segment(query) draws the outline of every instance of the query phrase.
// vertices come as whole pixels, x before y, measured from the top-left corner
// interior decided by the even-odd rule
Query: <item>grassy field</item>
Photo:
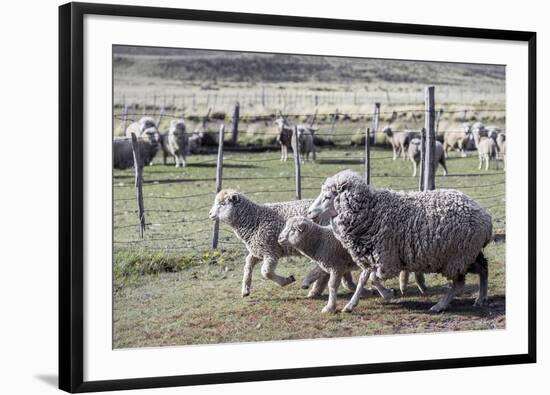
[[[258,267],[254,276],[252,294],[247,298],[240,297],[240,286],[245,250],[227,226],[221,225],[220,251],[211,251],[210,246],[212,225],[206,216],[214,198],[215,154],[192,156],[187,170],[157,163],[144,169],[144,188],[147,228],[144,241],[138,238],[136,207],[132,171],[114,171],[114,344],[115,348],[332,337],[505,328],[505,242],[493,242],[485,250],[490,263],[489,305],[483,309],[472,308],[476,277],[468,276],[466,293],[455,301],[448,312],[436,315],[427,312],[443,291],[445,280],[437,275],[428,275],[429,294],[421,297],[412,283],[407,295],[385,304],[379,297],[364,298],[352,314],[323,315],[319,312],[326,302],[326,294],[322,299],[310,300],[298,285],[309,269],[309,260],[298,257],[280,260],[278,272],[283,275],[295,274],[298,282],[282,289],[260,277]],[[244,191],[257,202],[293,200],[294,196],[294,172],[292,162],[279,163],[279,152],[270,151],[262,153],[225,152],[224,187]],[[505,174],[493,167],[489,172],[477,171],[477,155],[461,158],[452,153],[448,161],[449,175],[444,178],[438,170],[436,186],[461,189],[492,212],[496,233],[505,233]],[[306,163],[302,169],[303,198],[314,198],[324,178],[348,167],[363,172],[362,147],[321,148],[317,163]],[[419,179],[411,177],[411,163],[399,160],[391,161],[391,150],[375,147],[372,153],[372,181],[375,186],[404,190],[417,190]],[[338,307],[342,308],[349,296],[342,289]],[[387,283],[396,288],[396,280]]]

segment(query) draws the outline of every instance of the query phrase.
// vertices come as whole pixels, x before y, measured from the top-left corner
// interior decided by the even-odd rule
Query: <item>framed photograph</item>
[[[114,5],[70,3],[59,8],[59,194],[59,387],[70,392],[83,392],[528,363],[536,362],[536,33],[529,32]]]

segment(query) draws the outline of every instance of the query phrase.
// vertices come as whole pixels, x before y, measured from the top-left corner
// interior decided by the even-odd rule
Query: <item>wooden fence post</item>
[[[147,103],[147,98],[148,97],[144,96],[142,104],[142,116],[145,116],[146,115]]]
[[[238,101],[235,104],[233,115],[232,124],[232,131],[231,142],[233,146],[237,145],[238,139],[238,129],[239,123],[240,109],[240,105]]]
[[[221,124],[219,131],[218,148],[217,164],[216,173],[216,194],[220,192],[222,188],[223,166],[224,135],[224,131],[225,125]],[[216,219],[213,230],[212,243],[212,248],[215,249],[218,247],[219,233],[219,221],[220,220]]]
[[[366,128],[365,133],[365,167],[364,171],[365,175],[365,181],[369,186],[370,184],[370,172],[371,168],[370,163],[370,137],[369,139],[370,132],[370,128]]]
[[[128,116],[128,109],[126,105],[127,104],[124,104],[123,117],[121,125],[122,126],[122,130],[125,135],[126,132]]]
[[[419,190],[422,191],[424,190],[425,169],[426,141],[426,132],[425,128],[421,128],[421,140],[420,159],[419,172],[420,170],[419,185]]]
[[[378,133],[380,114],[380,103],[376,101],[375,105],[374,114],[372,122],[372,129],[371,131],[372,137],[371,137],[374,141],[377,131]]]
[[[435,189],[435,134],[435,97],[434,93],[435,89],[434,86],[429,86],[425,88],[425,118],[426,140],[425,172],[424,187],[425,190],[431,190]]]
[[[206,125],[207,123],[210,119],[210,114],[212,110],[212,108],[209,108],[207,113],[206,114],[203,119],[202,124],[203,131],[207,132],[206,131]]]
[[[138,212],[139,228],[140,238],[144,238],[145,222],[145,218],[143,196],[143,179],[142,177],[143,165],[141,162],[139,146],[135,133],[131,133],[133,156],[134,161],[135,181],[136,194],[137,200]]]
[[[309,124],[310,127],[312,127],[315,122],[318,112],[318,109],[316,108],[314,113],[310,119]]]
[[[160,127],[162,120],[162,119],[164,115],[164,107],[162,107],[160,111],[159,117],[157,123],[157,130],[158,128],[160,133]]]
[[[339,117],[338,109],[337,108],[334,114],[332,114],[331,125],[329,131],[328,140],[329,144],[333,144],[333,140],[334,130],[335,124]]]
[[[293,151],[295,170],[295,190],[296,200],[301,200],[301,169],[299,149],[298,130],[297,126],[295,124],[294,128],[291,143]]]

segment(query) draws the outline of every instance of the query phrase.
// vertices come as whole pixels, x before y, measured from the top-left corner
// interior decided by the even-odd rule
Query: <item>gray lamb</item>
[[[316,224],[312,221],[302,216],[296,216],[288,219],[283,230],[279,236],[278,241],[281,246],[290,247],[295,249],[305,256],[313,260],[326,272],[330,274],[330,279],[328,284],[329,290],[329,297],[327,305],[322,310],[323,313],[332,313],[336,311],[336,300],[337,290],[344,273],[351,271],[357,267],[353,260],[341,244],[334,236],[330,227],[324,227]]]
[[[475,302],[476,306],[484,304],[487,298],[488,266],[482,250],[492,240],[492,217],[479,204],[461,192],[454,190],[440,190],[417,192],[399,192],[375,188],[366,184],[360,176],[350,170],[344,170],[327,179],[321,188],[321,193],[309,209],[308,217],[314,219],[319,216],[327,214],[331,217],[332,231],[358,265],[363,269],[357,285],[358,289],[363,287],[368,277],[385,298],[392,295],[385,289],[379,280],[395,277],[403,270],[424,273],[439,273],[452,281],[451,289],[429,310],[436,312],[446,309],[453,298],[463,290],[466,272],[479,274],[479,294]],[[358,302],[360,293],[356,292],[344,310],[351,311]]]

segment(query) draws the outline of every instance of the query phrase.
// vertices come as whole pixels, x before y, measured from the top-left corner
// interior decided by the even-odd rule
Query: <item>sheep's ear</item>
[[[342,182],[337,185],[337,190],[340,192],[346,190],[347,190],[350,185],[350,181],[348,180]]]
[[[233,203],[238,203],[240,200],[240,198],[238,194],[234,194],[230,196],[230,201]]]

